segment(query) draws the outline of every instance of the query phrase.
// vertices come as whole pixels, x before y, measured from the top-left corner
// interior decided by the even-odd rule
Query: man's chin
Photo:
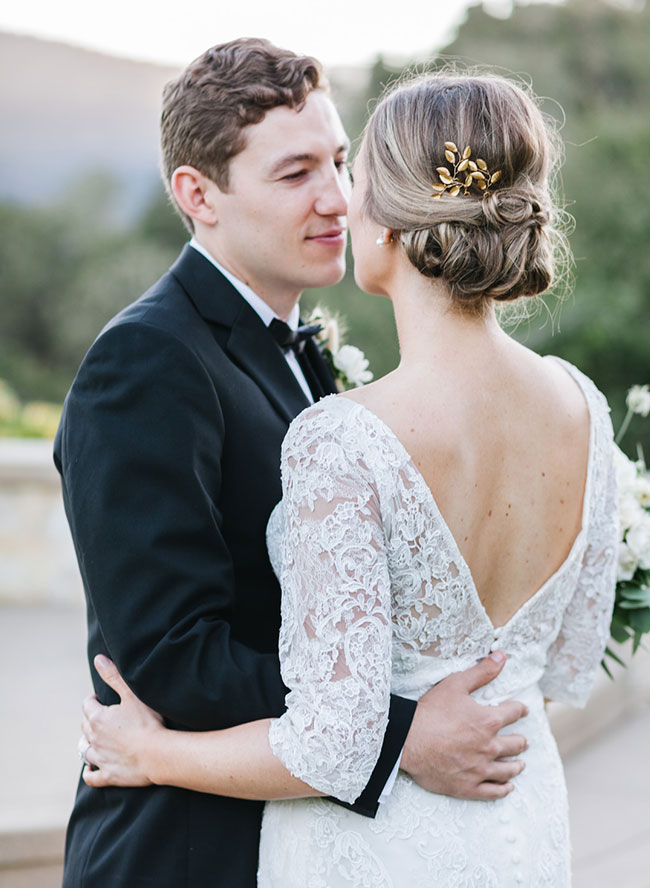
[[[346,270],[344,261],[339,265],[325,269],[319,274],[314,274],[310,282],[305,284],[305,289],[323,288],[333,286],[343,280]]]

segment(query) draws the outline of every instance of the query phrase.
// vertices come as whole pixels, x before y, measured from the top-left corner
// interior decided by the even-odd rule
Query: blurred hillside
[[[119,189],[116,199],[122,212],[132,212],[148,198],[157,184],[158,122],[161,91],[164,83],[177,73],[175,69],[115,58],[53,42],[0,32],[0,112],[3,135],[0,144],[0,197],[13,199],[21,203],[37,204],[61,198],[64,190],[78,180],[80,174],[98,170],[111,175]]]
[[[158,127],[161,96],[164,84],[179,73],[179,69],[113,57],[63,44],[21,35],[0,32],[0,118],[2,122],[2,139],[0,143],[0,199],[8,198],[21,204],[40,205],[63,199],[66,191],[92,173],[99,173],[113,184],[113,209],[118,218],[132,216],[141,209],[158,189]],[[333,84],[344,113],[355,114],[358,93],[366,87],[367,72],[363,69],[343,68],[332,73]]]
[[[156,182],[157,120],[161,86],[173,71],[10,35],[0,35],[0,111],[4,120],[0,156],[0,373],[24,399],[61,400],[89,343],[109,316],[138,295],[169,266],[186,235]],[[570,0],[564,5],[515,5],[510,18],[495,18],[479,6],[471,7],[455,41],[436,58],[413,60],[419,69],[452,58],[495,67],[529,81],[538,95],[553,97],[543,101],[543,111],[565,122],[562,132],[567,146],[562,188],[577,225],[571,240],[576,259],[574,293],[558,313],[552,296],[547,311],[517,327],[515,335],[537,350],[559,354],[579,364],[607,393],[618,417],[627,386],[650,381],[647,339],[650,328],[650,254],[645,245],[650,226],[650,185],[646,170],[650,137],[650,12],[646,5],[600,0]],[[389,304],[358,292],[350,273],[338,287],[305,296],[307,305],[319,298],[347,317],[351,340],[365,349],[377,375],[392,369],[399,360]],[[336,99],[351,137],[359,135],[369,104],[397,74],[379,59],[371,70],[330,71]]]

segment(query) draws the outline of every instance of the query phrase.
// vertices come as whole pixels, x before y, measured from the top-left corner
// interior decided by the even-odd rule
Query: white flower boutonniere
[[[312,312],[309,318],[309,324],[320,324],[322,329],[315,337],[324,358],[327,363],[340,391],[355,387],[359,387],[373,380],[373,374],[369,369],[369,362],[361,349],[342,342],[347,331],[340,319],[318,304]]]

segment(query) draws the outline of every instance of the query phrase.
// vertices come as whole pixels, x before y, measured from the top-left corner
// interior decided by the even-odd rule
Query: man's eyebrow
[[[296,163],[313,162],[316,158],[316,156],[310,153],[291,153],[283,156],[273,165],[269,171],[269,176],[273,177],[279,174],[286,168]]]
[[[280,158],[271,168],[268,174],[271,178],[277,176],[285,169],[296,163],[314,162],[318,159],[317,156],[311,153],[288,153]],[[350,143],[346,141],[339,146],[335,153],[336,155],[349,151]]]

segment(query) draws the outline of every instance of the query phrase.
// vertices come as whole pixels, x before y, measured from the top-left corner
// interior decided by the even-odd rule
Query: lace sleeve
[[[585,705],[593,687],[599,665],[609,638],[616,583],[619,539],[616,478],[613,457],[613,444],[609,438],[599,459],[600,465],[593,486],[596,491],[589,521],[586,547],[575,591],[565,611],[559,635],[549,650],[546,669],[540,685],[545,697],[580,707]]]
[[[306,410],[292,425],[283,445],[282,466],[283,481],[282,624],[279,649],[283,681],[290,690],[286,700],[287,712],[270,726],[269,739],[273,751],[293,774],[315,788],[346,802],[354,802],[366,785],[380,754],[389,709],[391,654],[390,590],[378,496],[361,444],[363,436],[332,409],[320,406]]]

